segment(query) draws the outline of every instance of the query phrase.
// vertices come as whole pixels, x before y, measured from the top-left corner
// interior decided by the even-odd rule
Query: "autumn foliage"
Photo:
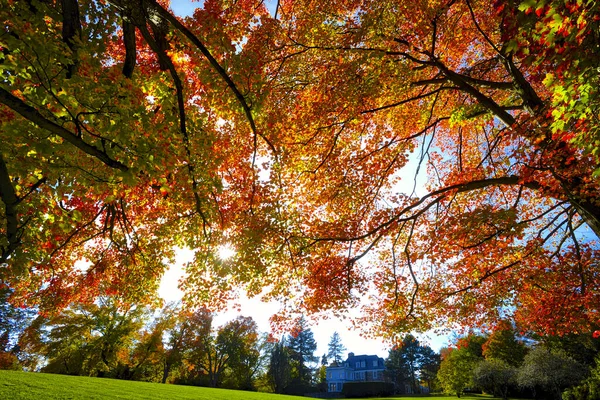
[[[285,300],[274,322],[284,324],[300,312],[318,315],[362,306],[363,316],[356,320],[363,328],[389,337],[409,329],[423,330],[443,324],[491,325],[511,314],[521,328],[546,333],[591,332],[599,328],[598,237],[600,233],[598,99],[598,53],[600,9],[597,3],[571,0],[481,1],[477,0],[277,2],[277,6],[254,0],[232,1],[207,0],[189,18],[174,17],[165,1],[143,0],[1,1],[0,68],[0,220],[1,280],[16,291],[13,300],[50,310],[116,292],[134,301],[150,301],[176,245],[197,251],[184,284],[189,302],[220,307],[243,289],[251,296]],[[232,259],[220,260],[217,249],[227,244],[237,251]]]

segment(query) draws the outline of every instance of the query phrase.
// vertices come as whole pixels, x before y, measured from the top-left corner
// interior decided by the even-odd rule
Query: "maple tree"
[[[597,50],[600,14],[597,3],[577,0],[522,1],[436,0],[405,3],[390,1],[280,1],[271,14],[262,1],[207,0],[189,18],[174,17],[164,0],[4,0],[0,12],[3,28],[0,38],[0,181],[0,279],[14,291],[13,302],[39,305],[43,311],[62,308],[73,301],[91,302],[96,296],[120,293],[130,301],[147,302],[178,245],[197,251],[184,283],[188,301],[219,307],[235,296],[241,287],[251,296],[285,300],[282,313],[273,319],[275,325],[285,324],[299,312],[316,314],[363,305],[362,328],[393,338],[407,329],[425,330],[441,324],[494,324],[511,313],[521,327],[544,333],[587,332],[598,328],[598,239],[600,228],[598,195]],[[423,190],[401,171],[412,163],[429,178]],[[235,255],[225,261],[217,255],[222,246],[235,247]]]

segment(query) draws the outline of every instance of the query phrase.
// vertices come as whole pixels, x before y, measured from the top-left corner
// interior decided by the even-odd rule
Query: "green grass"
[[[160,399],[229,400],[298,400],[302,397],[230,390],[160,384],[99,378],[80,377],[60,375],[11,371],[0,371],[0,399],[42,399],[46,400],[61,399]],[[422,400],[428,398],[438,400],[455,400],[457,396],[406,397],[389,398],[387,399],[410,400]],[[461,399],[491,400],[491,397],[477,396],[461,396]]]
[[[252,392],[247,392],[218,389],[128,381],[109,379],[11,371],[0,371],[0,399],[42,399],[46,400],[53,399],[164,399],[225,400],[298,400],[297,396],[286,396]]]

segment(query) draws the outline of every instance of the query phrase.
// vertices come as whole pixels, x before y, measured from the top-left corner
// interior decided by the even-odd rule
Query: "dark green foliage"
[[[288,347],[292,364],[296,371],[296,374],[294,374],[293,379],[305,384],[310,384],[312,379],[312,373],[310,367],[306,364],[318,362],[318,358],[314,356],[317,345],[312,332],[308,325],[307,321],[302,317],[298,322],[294,333],[289,339]]]
[[[417,339],[412,335],[408,334],[403,339],[401,344],[390,350],[386,363],[386,374],[391,381],[396,384],[396,388],[403,388],[405,384],[409,384],[411,388],[411,393],[421,393],[421,387],[419,382],[422,378],[431,387],[439,368],[440,360],[439,356],[428,346],[421,345]]]
[[[600,350],[600,340],[593,338],[591,334],[569,334],[571,335],[557,336],[548,336],[539,338],[539,341],[544,344],[545,347],[553,350],[562,351],[580,363],[593,368],[595,364],[595,358]]]
[[[560,399],[562,391],[567,387],[575,385],[583,379],[587,372],[586,368],[563,351],[557,350],[551,350],[540,346],[533,349],[526,356],[523,364],[518,373],[518,382],[520,386],[530,388],[534,390],[539,388],[546,391],[556,399]]]
[[[285,388],[288,386],[291,380],[291,359],[289,351],[283,340],[275,344],[271,352],[268,373],[269,378],[272,388],[275,393],[284,393]]]
[[[498,359],[483,360],[478,364],[474,371],[474,376],[473,380],[476,386],[488,393],[492,393],[497,397],[508,398],[509,389],[515,385],[516,385],[517,369],[506,362]]]

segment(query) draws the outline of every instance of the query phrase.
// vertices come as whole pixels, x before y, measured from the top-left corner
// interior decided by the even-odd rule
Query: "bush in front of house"
[[[346,382],[342,389],[342,393],[345,397],[350,398],[368,397],[381,396],[389,396],[393,394],[394,388],[393,383],[385,382]]]

